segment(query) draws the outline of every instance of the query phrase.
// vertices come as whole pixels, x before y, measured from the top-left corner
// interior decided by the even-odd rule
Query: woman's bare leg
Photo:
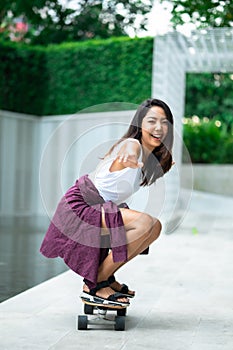
[[[146,214],[141,213],[128,209],[123,209],[122,212],[123,222],[125,223],[127,242],[127,249],[128,257],[127,262],[134,258],[142,252],[159,237],[161,230],[161,225],[160,221]],[[126,262],[113,263],[113,259],[112,252],[110,252],[99,268],[98,278],[98,282],[102,280],[106,279],[113,274],[122,266],[126,263]]]
[[[161,230],[161,226],[160,221],[146,214],[138,212],[133,210],[127,209],[121,209],[123,221],[125,225],[127,242],[128,261],[132,259],[139,254],[145,250],[152,242],[158,238]],[[98,277],[97,281],[100,282],[106,280],[118,270],[122,266],[126,263],[124,262],[114,262],[112,253],[111,251],[102,263],[99,268]],[[109,287],[100,290],[99,295],[106,298],[115,292]],[[102,221],[103,225],[103,229],[107,229],[103,212]],[[128,300],[127,298],[123,298],[118,300],[124,302]],[[88,290],[87,286],[84,286],[84,290]]]

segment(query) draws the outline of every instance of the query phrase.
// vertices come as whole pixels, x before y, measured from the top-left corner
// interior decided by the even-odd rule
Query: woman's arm
[[[109,170],[110,172],[117,171],[121,170],[127,167],[134,168],[141,168],[143,165],[143,163],[138,161],[138,159],[140,155],[141,150],[141,146],[138,140],[134,139],[127,139],[120,148],[115,159],[112,163]]]

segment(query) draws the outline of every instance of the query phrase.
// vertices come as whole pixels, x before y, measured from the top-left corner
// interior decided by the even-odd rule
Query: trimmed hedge
[[[46,59],[44,50],[40,48],[10,43],[6,43],[0,42],[0,109],[32,114],[43,114],[43,109],[44,101],[46,100],[47,90],[46,82],[48,81],[48,76],[45,68],[46,66]]]
[[[0,108],[13,111],[41,115],[71,114],[91,106],[111,102],[128,102],[137,104],[151,95],[151,83],[153,42],[152,38],[140,38],[132,39],[124,37],[104,40],[93,40],[77,43],[66,43],[59,45],[51,45],[47,47],[40,47],[0,42]]]

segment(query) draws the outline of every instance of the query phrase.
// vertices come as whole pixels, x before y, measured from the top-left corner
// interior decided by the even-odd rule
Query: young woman
[[[126,133],[109,151],[93,173],[81,177],[66,193],[59,204],[41,246],[41,252],[47,257],[61,257],[69,267],[84,278],[84,284],[81,298],[100,305],[104,304],[125,306],[129,304],[129,299],[135,295],[134,291],[129,290],[127,286],[116,281],[114,274],[120,267],[139,254],[148,252],[148,247],[160,236],[161,226],[159,220],[147,214],[130,209],[124,202],[142,186],[149,186],[170,170],[172,164],[173,128],[173,117],[169,107],[165,102],[157,99],[148,99],[140,105]]]

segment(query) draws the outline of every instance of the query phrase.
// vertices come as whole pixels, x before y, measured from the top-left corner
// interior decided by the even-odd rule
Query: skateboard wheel
[[[118,309],[117,311],[117,315],[120,316],[126,316],[126,310],[128,309],[125,308],[123,309]]]
[[[118,331],[124,331],[125,329],[125,317],[123,316],[116,316],[115,321],[115,330]]]
[[[78,316],[78,330],[87,330],[88,319],[87,316]]]
[[[86,304],[84,306],[84,313],[86,314],[93,315],[94,311],[94,306]]]

